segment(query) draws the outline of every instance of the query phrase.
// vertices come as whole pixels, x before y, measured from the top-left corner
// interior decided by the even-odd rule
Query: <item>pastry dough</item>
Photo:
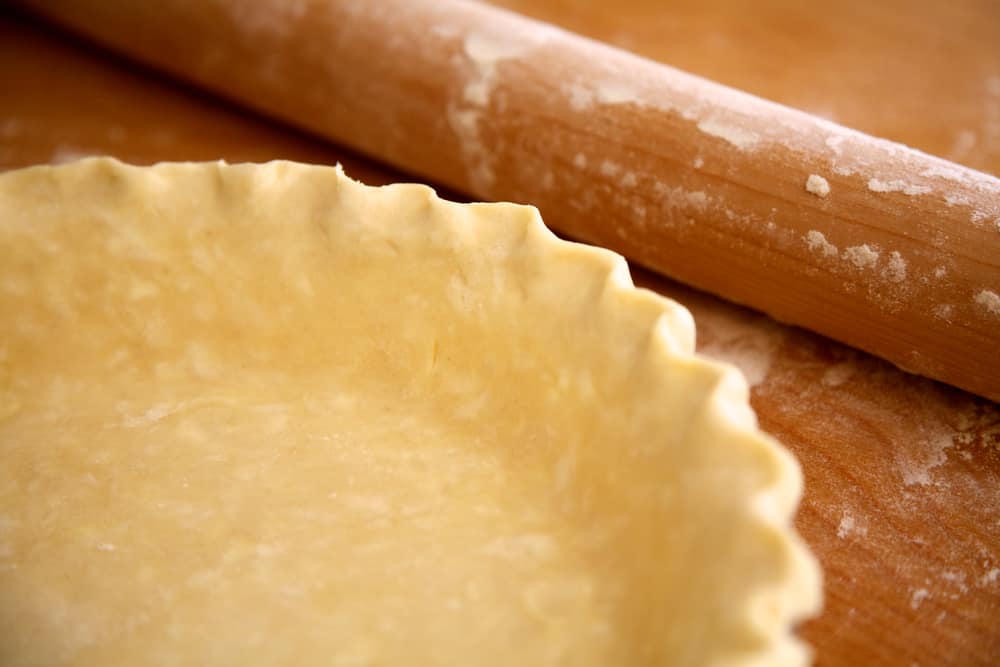
[[[736,370],[694,356],[692,319],[681,306],[631,285],[626,263],[612,252],[558,240],[544,227],[535,208],[505,204],[452,204],[420,185],[362,186],[335,169],[279,162],[263,165],[167,164],[137,169],[105,158],[55,168],[39,167],[0,175],[0,655],[5,665],[215,664],[388,665],[793,665],[808,662],[808,650],[791,634],[790,625],[819,606],[819,569],[789,525],[801,484],[794,458],[757,429],[744,382]]]

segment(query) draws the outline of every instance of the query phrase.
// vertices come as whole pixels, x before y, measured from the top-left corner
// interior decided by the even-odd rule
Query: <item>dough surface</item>
[[[632,286],[623,260],[610,252],[556,240],[529,206],[445,203],[422,185],[367,188],[334,169],[277,162],[264,165],[166,164],[142,169],[94,158],[58,168],[36,168],[0,175],[0,662],[6,665],[215,664],[272,665],[794,665],[808,662],[808,650],[790,633],[790,624],[819,606],[819,570],[789,525],[802,483],[792,456],[757,429],[742,378],[734,370],[693,356],[693,327],[686,309]]]

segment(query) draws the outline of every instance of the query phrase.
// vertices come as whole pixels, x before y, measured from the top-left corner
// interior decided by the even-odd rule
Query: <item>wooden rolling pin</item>
[[[471,2],[416,0],[290,2],[282,0],[135,3],[129,0],[25,1],[23,5],[107,46],[259,110],[476,197],[527,202],[540,206],[548,223],[569,236],[610,247],[669,276],[884,357],[902,367],[1000,401],[1000,180],[699,78],[496,8]]]

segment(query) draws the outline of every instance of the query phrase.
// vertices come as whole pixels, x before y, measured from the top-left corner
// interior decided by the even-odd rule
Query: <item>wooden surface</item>
[[[24,0],[50,17],[117,50],[259,110],[479,198],[535,203],[556,230],[615,250],[663,274],[886,358],[901,367],[1000,400],[1000,275],[1000,180],[897,144],[889,143],[486,5],[436,0],[384,0],[374,3],[334,0],[307,6],[264,0],[248,5],[230,0],[202,3],[168,0],[152,6],[123,0],[82,0],[61,4]],[[827,190],[808,189],[810,176]]]
[[[818,665],[993,665],[1000,654],[1000,414],[996,404],[896,370],[880,360],[638,270],[636,281],[683,302],[696,316],[700,352],[740,365],[753,385],[752,401],[764,428],[782,440],[801,460],[807,488],[797,524],[825,568],[826,608],[821,616],[805,625],[802,633],[816,647]],[[140,163],[166,159],[265,159],[282,157],[321,162],[344,161],[348,173],[373,183],[400,179],[398,174],[334,146],[308,138],[104,56],[61,35],[0,13],[0,91],[0,165],[4,168],[68,159],[82,154],[109,153]]]

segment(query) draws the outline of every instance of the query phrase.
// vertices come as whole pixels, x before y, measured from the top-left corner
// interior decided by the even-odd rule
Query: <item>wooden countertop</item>
[[[825,612],[801,630],[817,651],[817,665],[992,665],[1000,658],[1000,411],[997,405],[946,386],[906,374],[877,359],[637,269],[637,282],[684,303],[696,317],[700,352],[741,366],[753,386],[752,401],[763,427],[787,445],[802,462],[807,486],[797,525],[825,567]],[[504,4],[752,91],[995,173],[1000,172],[1000,49],[1000,9],[989,3],[881,3],[877,9],[854,0],[817,18],[792,2],[682,4],[665,14],[658,3],[635,0],[614,4],[614,12],[581,2],[526,0]],[[342,162],[350,175],[370,183],[421,179],[400,174],[345,150],[288,129],[107,55],[62,34],[0,9],[0,107],[0,169],[104,153],[137,163],[189,159],[261,160],[283,158],[322,163]]]

